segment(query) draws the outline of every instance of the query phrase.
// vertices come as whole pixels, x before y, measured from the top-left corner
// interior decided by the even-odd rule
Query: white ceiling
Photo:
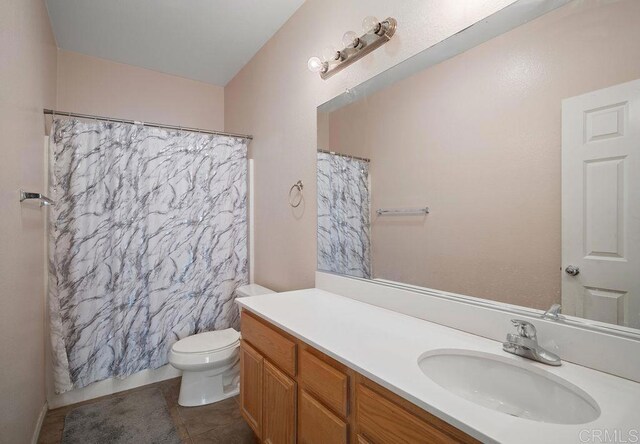
[[[62,49],[150,69],[223,86],[237,73],[302,4],[305,0],[46,0],[48,10],[57,44]]]

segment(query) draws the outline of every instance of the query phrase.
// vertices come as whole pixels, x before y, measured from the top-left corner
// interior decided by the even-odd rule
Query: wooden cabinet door
[[[267,361],[264,362],[263,413],[263,442],[266,444],[294,444],[296,435],[295,431],[296,411],[296,383],[284,373]]]
[[[240,385],[240,397],[241,411],[242,415],[250,426],[254,431],[258,438],[262,438],[263,391],[263,375],[264,359],[260,354],[245,342],[242,341],[240,349],[241,378]]]
[[[348,428],[347,424],[325,407],[310,394],[301,389],[299,399],[300,406],[299,411],[299,444],[347,444],[348,440]]]

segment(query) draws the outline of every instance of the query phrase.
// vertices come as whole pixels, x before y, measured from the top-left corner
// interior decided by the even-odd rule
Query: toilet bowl
[[[178,403],[182,406],[198,406],[217,402],[239,394],[239,355],[240,333],[232,328],[223,330],[213,331],[196,334],[177,341],[172,347],[169,353],[169,362],[173,367],[182,370],[182,378]],[[255,284],[250,284],[237,289],[235,297],[242,297],[273,293],[273,291]]]

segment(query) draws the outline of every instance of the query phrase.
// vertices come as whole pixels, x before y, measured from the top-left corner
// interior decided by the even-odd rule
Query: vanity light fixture
[[[308,61],[308,67],[310,71],[320,73],[321,79],[326,79],[337,72],[389,41],[396,31],[397,23],[395,19],[390,17],[382,21],[372,16],[368,16],[363,21],[362,26],[364,31],[364,35],[358,36],[354,31],[348,31],[344,34],[342,39],[343,49],[339,50],[329,46],[322,51],[322,58],[316,57],[311,57]]]

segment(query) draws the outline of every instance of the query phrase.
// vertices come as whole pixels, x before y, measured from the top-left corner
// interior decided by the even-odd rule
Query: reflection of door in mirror
[[[636,328],[640,328],[640,230],[640,127],[640,79],[575,97],[563,101],[563,117],[562,164],[563,186],[562,214],[563,226],[562,261],[565,271],[562,281],[562,303],[565,313],[589,319]]]
[[[317,164],[318,220],[318,269],[358,277],[371,278],[370,239],[370,215],[369,160],[334,153],[318,152]]]

